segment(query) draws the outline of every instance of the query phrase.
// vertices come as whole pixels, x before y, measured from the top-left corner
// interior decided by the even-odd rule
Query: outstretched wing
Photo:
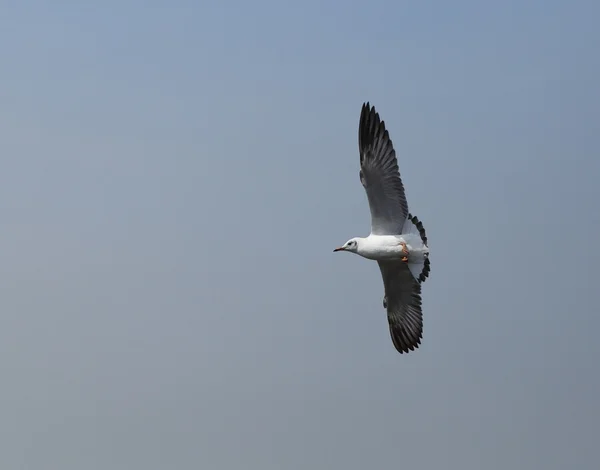
[[[423,328],[421,292],[421,285],[412,275],[407,263],[400,261],[378,261],[381,272],[385,291],[388,320],[391,337],[395,348],[401,353],[406,353],[419,347],[422,338]]]
[[[365,103],[362,108],[359,124],[360,179],[366,191],[371,213],[371,233],[375,235],[396,235],[402,233],[402,228],[408,214],[408,206],[402,181],[400,175],[395,151],[384,122],[380,118],[374,107],[370,107],[369,103]]]

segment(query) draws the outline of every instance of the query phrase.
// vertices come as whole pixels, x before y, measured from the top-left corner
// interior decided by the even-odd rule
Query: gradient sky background
[[[253,469],[598,469],[600,427],[599,316],[600,146],[600,3],[593,1],[306,1],[142,2],[109,0],[102,2],[2,2],[0,18],[1,83],[0,92],[0,465],[7,469],[82,470]],[[401,357],[392,345],[382,304],[383,286],[376,263],[331,250],[350,237],[369,234],[368,202],[358,179],[357,127],[361,104],[368,100],[376,106],[392,133],[411,210],[425,222],[432,252],[432,273],[424,288],[425,332],[421,349]]]

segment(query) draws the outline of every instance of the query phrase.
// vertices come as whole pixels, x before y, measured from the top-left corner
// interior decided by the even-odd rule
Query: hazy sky
[[[103,1],[0,2],[0,467],[14,470],[313,469],[598,469],[600,427],[599,316],[600,146],[600,4],[596,1],[324,1]],[[368,235],[370,224],[367,200],[358,178],[357,128],[361,105],[368,99],[386,122],[395,145],[411,211],[424,221],[430,243],[432,272],[423,289],[424,339],[419,351],[399,356],[391,341],[382,304],[383,287],[377,263],[331,250],[351,237]]]

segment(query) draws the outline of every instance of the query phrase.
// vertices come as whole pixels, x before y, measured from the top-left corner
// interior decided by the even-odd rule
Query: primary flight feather
[[[333,251],[347,251],[378,262],[383,280],[384,292],[383,306],[387,311],[390,334],[394,345],[398,352],[406,353],[419,347],[423,333],[423,323],[421,301],[421,284],[427,279],[430,270],[429,251],[426,234],[422,224],[409,210],[394,148],[385,125],[374,108],[368,102],[363,104],[359,122],[358,138],[360,159],[360,180],[367,194],[371,215],[371,233],[367,238],[355,237]]]

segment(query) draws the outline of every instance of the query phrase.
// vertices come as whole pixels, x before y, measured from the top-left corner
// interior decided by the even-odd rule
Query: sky
[[[354,1],[252,2],[132,1],[1,2],[0,31],[0,465],[6,469],[82,470],[236,469],[261,470],[398,468],[467,470],[521,468],[598,469],[600,424],[599,251],[595,249],[600,229],[600,106],[599,3],[594,1]],[[421,348],[404,356],[394,351],[382,306],[383,286],[377,263],[331,250],[353,236],[367,236],[371,225],[367,200],[358,178],[357,123],[364,100],[375,105],[393,138],[410,209],[426,226],[431,254],[431,275],[423,287],[424,335]]]

